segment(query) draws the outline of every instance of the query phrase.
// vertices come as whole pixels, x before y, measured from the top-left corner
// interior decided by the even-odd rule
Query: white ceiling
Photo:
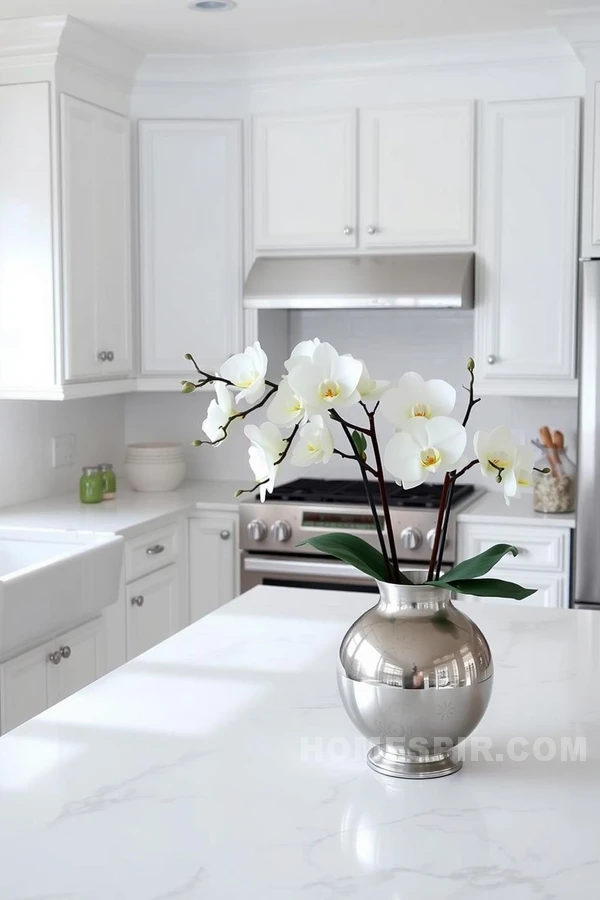
[[[0,18],[70,14],[144,52],[165,53],[175,52],[214,53],[427,37],[446,35],[527,29],[548,26],[546,14],[549,10],[600,5],[600,0],[493,0],[238,0],[238,8],[232,12],[201,13],[188,10],[186,0],[0,0]]]

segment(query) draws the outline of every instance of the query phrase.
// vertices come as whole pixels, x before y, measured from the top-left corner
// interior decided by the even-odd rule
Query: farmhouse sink
[[[118,599],[123,551],[123,537],[84,532],[65,532],[40,529],[0,528],[0,659],[6,658],[16,651],[44,640],[94,617]]]

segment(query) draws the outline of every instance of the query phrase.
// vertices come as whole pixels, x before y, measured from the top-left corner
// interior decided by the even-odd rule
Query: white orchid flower
[[[416,416],[407,422],[404,431],[393,436],[384,451],[384,466],[406,490],[415,487],[426,481],[430,474],[438,471],[446,472],[455,468],[465,449],[467,437],[465,428],[453,419],[442,415],[431,419]]]
[[[259,427],[255,425],[247,425],[244,430],[244,434],[252,442],[248,452],[250,465],[257,482],[263,482],[259,487],[261,501],[265,502],[266,492],[272,493],[277,473],[277,463],[286,448],[286,443],[278,427],[270,422],[265,422]]]
[[[357,389],[363,402],[379,400],[391,383],[387,381],[371,379],[369,372],[365,363],[361,360],[362,366],[362,372]]]
[[[341,356],[329,343],[321,343],[315,347],[312,359],[301,357],[301,361],[290,370],[288,377],[289,384],[294,393],[301,399],[309,415],[334,408],[347,406],[359,402],[360,396],[357,388],[363,369],[361,362],[348,355]]]
[[[285,376],[280,383],[278,390],[267,409],[267,418],[276,425],[283,427],[287,427],[295,425],[302,421],[306,415],[303,403],[301,399],[291,388]]]
[[[295,366],[299,364],[302,360],[304,358],[312,359],[316,348],[322,342],[317,338],[299,342],[293,349],[289,359],[283,364],[288,372]]]
[[[225,439],[226,435],[224,429],[227,423],[236,412],[233,398],[226,385],[221,382],[215,382],[214,384],[217,397],[210,402],[207,411],[207,415],[202,424],[202,429],[210,441],[215,442]]]
[[[292,454],[292,464],[303,467],[318,463],[327,463],[333,454],[334,442],[331,432],[321,415],[314,415],[300,430],[299,435]]]
[[[441,379],[434,379],[426,381],[416,372],[407,372],[401,378],[397,387],[386,391],[381,400],[381,414],[399,430],[412,418],[423,418],[428,420],[441,416],[448,416],[454,408],[456,400],[456,391],[451,385]]]
[[[221,365],[220,376],[230,381],[236,387],[241,389],[236,398],[237,403],[243,398],[251,405],[259,401],[265,392],[265,383],[268,361],[267,357],[260,344],[257,340],[243,352],[232,356]]]
[[[511,499],[520,496],[521,490],[532,486],[533,459],[533,451],[527,446],[517,446],[508,428],[501,426],[488,433],[480,431],[474,435],[474,446],[475,454],[480,463],[482,474],[486,477],[491,478],[496,482],[500,481],[506,504],[509,505]]]

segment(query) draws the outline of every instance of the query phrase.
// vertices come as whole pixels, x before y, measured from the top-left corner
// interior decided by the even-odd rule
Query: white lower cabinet
[[[105,673],[104,634],[103,619],[99,617],[0,665],[0,730],[4,733],[14,728],[94,681]]]
[[[564,527],[525,525],[502,525],[500,519],[498,523],[482,522],[458,523],[457,563],[485,551],[495,544],[504,543],[516,546],[519,552],[517,557],[505,557],[489,576],[517,583],[524,587],[533,589],[537,592],[519,603],[529,606],[544,607],[568,607],[570,602],[571,564],[571,529]],[[483,598],[473,597],[469,599],[485,603],[516,604],[514,600],[503,598]]]
[[[238,517],[233,515],[211,515],[190,519],[189,528],[190,575],[190,602],[191,622],[198,619],[234,598],[239,591],[239,560],[237,535],[238,531]]]
[[[135,657],[149,649],[173,634],[186,623],[181,621],[180,606],[179,570],[177,564],[173,564],[134,581],[127,585],[126,611],[127,623],[127,659]]]

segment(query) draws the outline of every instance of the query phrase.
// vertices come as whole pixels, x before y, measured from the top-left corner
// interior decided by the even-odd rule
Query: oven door
[[[363,574],[348,564],[325,557],[288,556],[282,555],[263,556],[256,554],[243,554],[241,562],[241,584],[242,592],[259,585],[265,585],[291,587],[301,587],[307,589],[336,590],[377,593],[378,589],[372,578]]]

